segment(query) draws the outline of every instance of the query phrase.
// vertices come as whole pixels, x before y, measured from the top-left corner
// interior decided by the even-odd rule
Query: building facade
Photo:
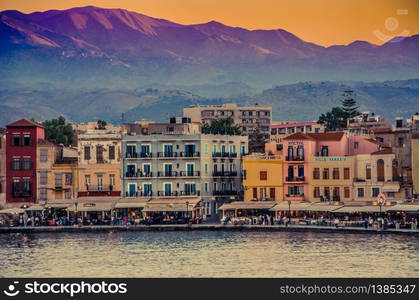
[[[183,109],[183,116],[191,119],[192,122],[198,122],[202,124],[206,123],[210,124],[213,120],[227,118],[232,118],[235,124],[240,126],[243,135],[250,135],[257,127],[267,140],[269,139],[269,129],[272,119],[272,108],[255,105],[253,106],[239,106],[230,103],[217,106],[193,106]]]
[[[300,132],[301,133],[315,133],[324,132],[324,125],[318,123],[313,121],[311,122],[295,122],[288,121],[284,122],[272,122],[270,129],[270,143],[282,144],[282,139],[292,134]]]
[[[121,175],[120,171],[121,155],[121,142],[122,136],[120,128],[114,131],[114,126],[110,129],[89,129],[77,132],[77,143],[79,155],[78,170],[78,197],[118,197],[121,193]]]
[[[254,154],[243,157],[243,175],[244,201],[248,202],[251,201],[283,201],[283,162],[280,156],[258,155]]]
[[[21,205],[25,203],[32,203],[37,202],[37,178],[36,174],[37,166],[37,147],[39,140],[43,140],[45,136],[44,128],[37,123],[24,119],[22,119],[6,125],[6,202],[12,204]]]
[[[419,132],[416,132],[412,134],[411,144],[412,152],[412,170],[413,190],[414,198],[419,199]]]
[[[122,146],[124,154],[121,173],[123,174],[122,191],[123,197],[145,201],[155,201],[159,199],[184,199],[190,201],[202,200],[202,213],[208,216],[216,216],[219,203],[238,199],[241,188],[242,169],[241,162],[242,154],[247,153],[248,147],[247,137],[241,136],[231,136],[192,134],[188,135],[166,134],[156,134],[152,135],[123,135]]]

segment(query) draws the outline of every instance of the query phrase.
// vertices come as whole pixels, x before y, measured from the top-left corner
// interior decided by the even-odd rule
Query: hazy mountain
[[[356,41],[348,45],[339,45],[326,48],[307,42],[284,30],[252,30],[230,27],[214,21],[205,24],[183,25],[120,9],[105,9],[90,6],[85,7],[24,14],[18,11],[4,11],[0,13],[0,89],[22,87],[42,90],[50,88],[93,88],[134,89],[157,83],[167,86],[222,85],[228,82],[241,82],[256,88],[266,88],[276,84],[313,80],[365,80],[372,81],[417,78],[419,66],[419,35],[408,37],[397,42],[391,41],[381,46],[374,45],[361,41]]]
[[[246,95],[233,97],[215,98],[203,97],[187,91],[148,88],[144,90],[129,90],[103,89],[85,90],[63,89],[37,90],[20,89],[12,90],[0,90],[0,127],[16,119],[34,117],[39,120],[64,115],[69,119],[78,122],[102,119],[115,123],[145,119],[163,121],[172,116],[180,116],[182,108],[190,105],[203,104],[217,105],[224,103],[252,104],[269,105],[273,107],[273,120],[295,120],[299,121],[316,120],[320,114],[328,110],[333,106],[340,105],[343,91],[349,89],[353,90],[361,111],[367,110],[383,115],[391,121],[396,117],[401,116],[407,118],[419,110],[419,79],[411,80],[367,83],[361,82],[303,82],[294,84],[277,86],[252,96]],[[211,90],[211,86],[206,86],[207,90]]]

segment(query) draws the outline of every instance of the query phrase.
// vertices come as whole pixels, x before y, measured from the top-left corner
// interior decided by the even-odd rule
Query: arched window
[[[291,161],[293,160],[293,146],[288,146],[288,153],[287,151],[288,155],[288,159],[286,160]]]
[[[377,162],[377,181],[384,181],[385,176],[384,161],[383,159],[378,159]]]

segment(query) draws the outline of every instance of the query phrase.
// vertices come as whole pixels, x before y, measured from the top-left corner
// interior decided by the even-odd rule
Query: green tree
[[[266,140],[264,134],[260,132],[260,131],[259,127],[256,127],[249,136],[249,152],[252,153],[264,153],[265,151],[265,146]]]
[[[333,107],[331,110],[325,113],[320,115],[318,122],[318,123],[323,124],[324,124],[326,132],[327,131],[334,131],[341,130],[346,128],[346,122],[345,113],[341,107]]]
[[[107,122],[104,120],[99,120],[97,121],[97,125],[96,129],[103,130],[107,129],[106,128]]]
[[[59,144],[63,144],[68,146],[73,144],[74,138],[74,132],[72,128],[71,124],[67,123],[65,118],[61,115],[60,117],[42,122],[42,124],[45,128],[45,136],[46,140]]]
[[[353,118],[361,114],[358,112],[359,107],[353,96],[353,91],[350,90],[346,90],[343,95],[344,99],[342,101],[342,109],[344,113],[344,116],[346,120]]]
[[[207,124],[207,123],[203,125],[201,130],[203,134],[212,134],[231,135],[240,135],[241,133],[240,128],[239,126],[234,124],[234,120],[231,118],[225,118],[223,119],[214,120],[210,123],[212,124]]]

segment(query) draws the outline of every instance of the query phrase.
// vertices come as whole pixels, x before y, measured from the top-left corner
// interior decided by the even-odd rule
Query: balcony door
[[[145,154],[149,154],[150,152],[150,145],[141,145],[141,153]]]
[[[185,153],[188,155],[192,156],[195,152],[196,146],[195,148],[195,144],[185,144],[184,149],[185,149]]]
[[[164,166],[164,170],[165,176],[172,176],[172,164],[165,164]]]
[[[136,193],[136,185],[134,184],[129,184],[129,195],[130,197],[134,197]]]
[[[383,159],[379,159],[378,161],[377,159],[377,181],[384,181],[385,175],[384,165],[384,161]]]
[[[171,183],[165,183],[164,186],[164,190],[165,196],[170,196],[172,191],[172,187]]]
[[[288,177],[290,181],[294,176],[294,167],[292,166],[288,166]]]
[[[187,176],[193,176],[194,174],[194,164],[186,164],[187,174]]]
[[[173,155],[173,145],[164,145],[164,156],[167,157],[172,157]]]
[[[184,191],[185,195],[195,195],[196,193],[196,184],[194,183],[185,183],[184,186]]]
[[[152,184],[144,184],[144,196],[151,196],[152,194]]]

